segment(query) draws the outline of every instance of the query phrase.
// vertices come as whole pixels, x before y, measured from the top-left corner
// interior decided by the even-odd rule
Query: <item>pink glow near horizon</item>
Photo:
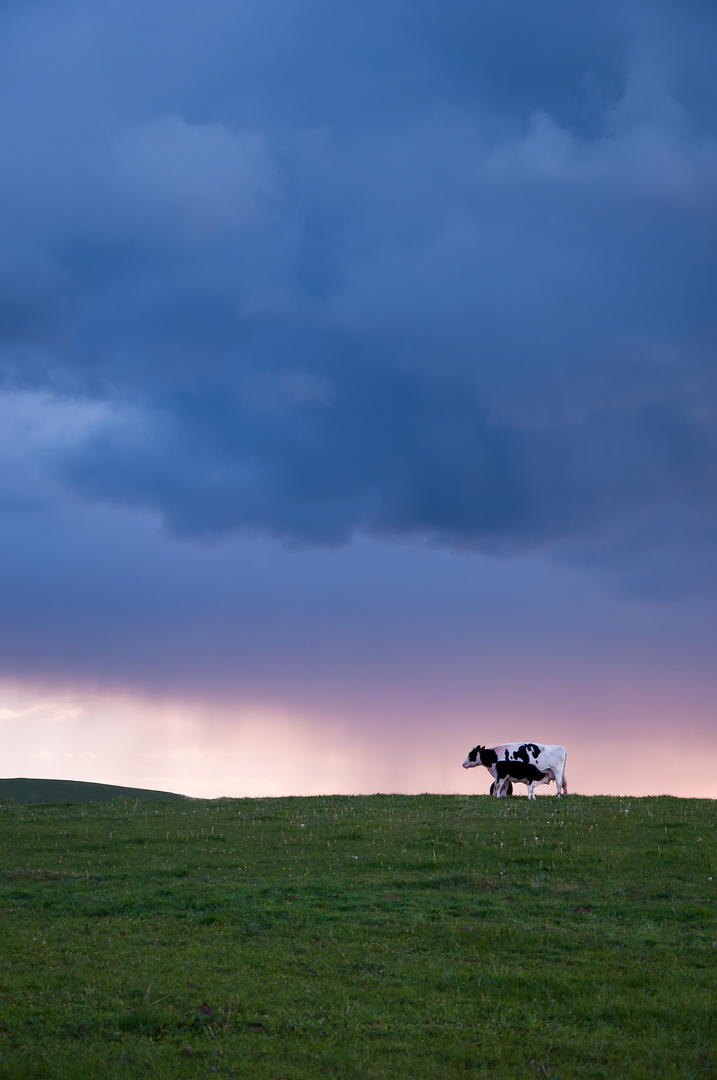
[[[460,766],[477,733],[487,744],[517,737],[562,742],[567,746],[569,791],[578,794],[608,794],[638,796],[664,794],[687,797],[717,798],[717,780],[681,767],[674,732],[652,705],[639,715],[629,701],[615,708],[608,728],[589,720],[593,734],[569,716],[555,714],[550,724],[536,716],[529,724],[516,713],[490,725],[486,719],[451,714],[434,721],[415,712],[412,724],[375,716],[370,727],[351,716],[313,716],[260,706],[159,701],[125,695],[38,691],[15,683],[0,690],[0,725],[4,738],[4,775],[70,779],[171,790],[196,797],[249,797],[346,793],[401,792],[486,793],[491,779],[485,769],[465,770]],[[693,727],[699,734],[701,755],[717,752],[717,734],[705,715],[683,716],[678,746],[685,747],[684,733]],[[553,785],[540,793],[553,794]]]

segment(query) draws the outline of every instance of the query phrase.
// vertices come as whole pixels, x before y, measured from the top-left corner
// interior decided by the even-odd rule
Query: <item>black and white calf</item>
[[[493,776],[494,782],[491,786],[491,794],[495,797],[505,797],[511,782],[518,782],[527,784],[529,798],[533,800],[535,787],[555,781],[558,795],[567,795],[566,765],[567,750],[561,745],[546,745],[528,742],[507,744],[491,748],[477,746],[472,749],[463,764],[464,769],[484,765]]]

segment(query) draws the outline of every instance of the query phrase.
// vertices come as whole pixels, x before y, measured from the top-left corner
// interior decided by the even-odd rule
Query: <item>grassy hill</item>
[[[0,803],[6,802],[10,799],[17,803],[68,803],[105,802],[124,797],[139,799],[176,799],[185,797],[169,792],[77,781],[46,779],[14,778],[0,780]]]
[[[180,802],[130,800],[69,806],[3,806],[0,811],[0,1078],[70,1080],[82,1077],[196,1079],[214,1073],[260,1080],[518,1078],[565,1080],[698,1080],[717,1076],[715,803],[706,800],[589,798],[496,800],[453,796],[376,796]]]

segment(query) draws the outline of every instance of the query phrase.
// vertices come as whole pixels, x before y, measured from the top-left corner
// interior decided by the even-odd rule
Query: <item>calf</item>
[[[558,796],[567,795],[567,783],[565,771],[567,752],[563,746],[531,743],[512,743],[490,748],[479,746],[473,748],[463,764],[464,769],[484,765],[495,779],[490,792],[496,797],[504,797],[508,786],[513,781],[527,784],[529,798],[533,800],[535,787],[555,781]]]

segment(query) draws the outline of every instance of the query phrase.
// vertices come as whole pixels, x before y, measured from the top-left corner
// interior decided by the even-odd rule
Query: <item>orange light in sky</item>
[[[648,709],[652,735],[644,738],[646,716],[636,716],[633,703],[614,704],[609,728],[576,722],[574,716],[504,715],[498,719],[460,714],[432,718],[415,711],[409,731],[400,717],[372,717],[369,724],[349,715],[315,716],[243,703],[151,700],[129,695],[40,690],[16,683],[0,689],[0,724],[3,736],[4,775],[73,779],[170,790],[198,797],[250,797],[336,793],[408,792],[486,793],[491,779],[485,769],[463,770],[461,764],[476,739],[488,743],[522,738],[566,744],[568,751],[568,782],[571,793],[717,797],[717,781],[710,775],[680,768],[675,752],[675,735],[666,722],[661,725],[653,702]],[[701,735],[700,753],[708,756],[717,751],[717,733],[706,739]],[[706,731],[702,716],[693,719]],[[540,794],[555,793],[552,785]]]

